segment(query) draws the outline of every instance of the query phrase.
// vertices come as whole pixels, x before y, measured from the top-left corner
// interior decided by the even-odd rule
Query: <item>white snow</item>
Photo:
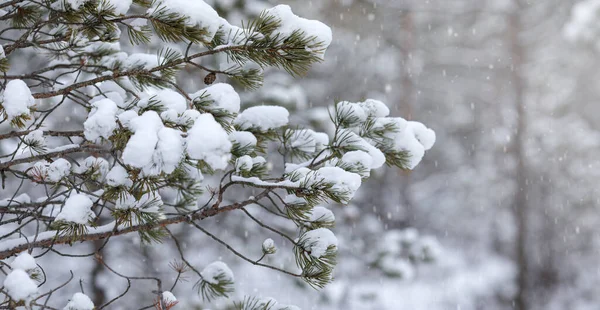
[[[123,158],[125,163],[142,169],[143,174],[149,176],[158,175],[162,172],[169,174],[175,170],[183,158],[184,152],[184,141],[180,131],[163,126],[155,111],[147,111],[142,116],[132,120],[129,124],[136,127],[135,133],[128,142],[123,154]],[[142,152],[147,152],[141,157],[136,157]],[[147,123],[142,121],[145,118],[151,121]]]
[[[598,29],[598,14],[600,11],[600,0],[585,0],[577,3],[572,7],[571,18],[563,30],[564,36],[571,41],[575,41],[579,40],[588,42],[592,42],[597,39]]]
[[[346,101],[342,101],[336,105],[337,111],[337,115],[341,118],[345,120],[354,119],[349,125],[351,126],[355,126],[365,122],[369,116],[365,110],[360,104]]]
[[[150,168],[145,168],[143,173],[150,175],[159,175],[161,170],[166,173],[172,173],[177,167],[183,158],[184,152],[184,140],[179,131],[174,129],[165,127],[158,132],[158,141],[153,158],[153,165],[154,169]]]
[[[119,114],[117,117],[119,121],[123,126],[128,127],[130,126],[130,121],[135,118],[138,117],[138,113],[136,111],[132,110],[128,110]]]
[[[307,203],[306,199],[302,197],[299,197],[293,194],[289,194],[284,197],[284,203],[288,205],[306,205]]]
[[[213,170],[222,170],[226,168],[231,157],[230,153],[232,145],[228,137],[227,133],[220,124],[216,122],[212,114],[205,113],[200,115],[196,120],[193,126],[189,131],[186,141],[187,152],[191,158],[205,161]]]
[[[378,100],[370,99],[368,99],[363,102],[358,103],[369,116],[374,117],[385,117],[389,115],[390,111],[386,104]]]
[[[59,158],[52,162],[49,166],[47,170],[47,180],[51,182],[57,182],[70,174],[71,165],[70,162],[63,158]]]
[[[54,221],[57,222],[67,222],[84,225],[88,223],[88,221],[92,220],[95,216],[94,212],[91,210],[93,203],[89,197],[83,194],[72,194],[66,201],[60,213],[56,217]]]
[[[260,156],[255,156],[257,157],[253,157],[252,160],[253,165],[257,165],[258,164],[262,165],[267,163],[266,159],[264,157]]]
[[[177,111],[174,109],[169,109],[160,113],[160,116],[163,121],[167,121],[177,123],[178,119],[179,119]]]
[[[128,69],[132,69],[140,67],[145,70],[150,70],[154,68],[159,66],[163,59],[154,54],[138,53],[134,53],[129,55],[123,62],[123,68]],[[157,71],[153,73],[158,75],[161,74]]]
[[[214,285],[218,285],[223,282],[234,282],[234,277],[233,273],[229,267],[223,262],[219,261],[215,261],[204,268],[201,272],[202,280]]]
[[[381,118],[376,118],[372,129],[383,130],[386,126],[390,127],[394,127],[394,131],[403,131],[408,125],[408,121],[400,117],[385,117]]]
[[[262,106],[251,107],[245,110],[238,116],[234,122],[237,125],[243,130],[250,129],[256,129],[262,131],[266,131],[284,126],[288,124],[289,113],[287,109],[279,106],[271,106],[266,105]]]
[[[373,165],[373,157],[367,153],[363,151],[357,150],[359,151],[351,151],[346,153],[342,156],[341,161],[346,164],[349,165],[361,173],[358,173],[363,177],[370,177],[370,170]]]
[[[301,169],[306,169],[307,171],[311,171],[308,167],[312,162],[312,158],[310,161],[298,164],[292,163],[286,163],[285,166],[285,172],[286,174],[290,174],[295,173],[293,174],[300,175],[298,173],[302,171]],[[304,177],[306,173],[303,172],[302,177]],[[318,160],[317,161],[321,158],[320,157],[316,159]]]
[[[96,84],[98,95],[92,100],[100,100],[106,98],[113,100],[120,108],[125,108],[124,99],[127,98],[128,94],[126,90],[121,87],[124,86],[125,79],[118,84],[114,81],[108,80]],[[116,51],[120,50],[120,45],[117,41],[108,46],[109,49]]]
[[[292,164],[288,164],[287,163],[285,172],[288,174],[293,174],[294,178],[297,180],[304,178],[308,175],[314,173],[314,171],[306,167],[298,165]]]
[[[17,301],[22,300],[26,300],[32,297],[37,293],[38,289],[36,284],[24,270],[18,269],[14,269],[5,279],[3,283],[4,287],[8,294],[13,300]]]
[[[221,25],[221,19],[216,11],[209,5],[202,0],[196,0],[192,1],[186,0],[161,0],[156,2],[155,6],[149,9],[148,12],[151,13],[162,7],[166,8],[170,11],[187,17],[187,24],[190,26],[198,26],[206,29],[208,33],[206,37],[206,41],[211,41]]]
[[[200,112],[196,110],[190,110],[192,109],[184,111],[184,112],[179,118],[176,123],[187,127],[192,126],[196,119],[200,116]]]
[[[315,140],[315,152],[319,152],[324,149],[329,145],[330,139],[329,135],[327,133],[321,132],[315,132],[311,130],[310,130],[312,133]]]
[[[231,85],[224,83],[216,83],[197,92],[189,95],[193,99],[194,99],[203,95],[209,95],[213,101],[212,107],[226,111],[232,114],[237,114],[240,109],[240,98],[238,94]]]
[[[262,297],[264,298],[259,298],[254,302],[252,303],[253,309],[258,309],[279,310],[301,310],[299,307],[291,305],[287,305],[281,304],[275,299],[271,297]]]
[[[426,150],[431,149],[435,142],[436,138],[435,132],[427,127],[423,124],[419,122],[410,121],[408,124],[409,128],[411,128],[416,138],[424,148]]]
[[[103,99],[92,103],[92,109],[87,119],[84,123],[84,133],[86,140],[95,141],[101,137],[107,139],[110,137],[117,126],[116,119],[118,108],[115,102],[110,99]]]
[[[126,14],[132,4],[132,0],[107,0],[108,4],[113,7],[116,14],[118,15],[122,15]],[[73,10],[77,10],[84,4],[90,0],[65,0],[65,3],[70,5]],[[59,1],[59,4],[63,4],[63,1]],[[58,6],[64,9],[63,5]]]
[[[230,179],[235,182],[246,183],[252,184],[259,187],[276,187],[295,188],[299,188],[299,183],[286,180],[278,182],[268,182],[260,179],[256,177],[251,177],[247,178],[233,175]]]
[[[133,184],[132,180],[129,177],[128,173],[125,168],[119,165],[115,165],[108,173],[106,176],[106,181],[107,185],[114,187],[123,186],[127,188],[131,187]]]
[[[144,18],[135,18],[128,24],[138,30],[147,25],[148,25],[148,20]]]
[[[390,113],[389,109],[383,102],[376,100],[372,99],[368,99],[363,102],[356,103],[345,101],[339,102],[336,106],[338,111],[338,115],[343,116],[352,116],[357,119],[353,126],[366,121],[369,118],[380,118],[387,117]]]
[[[128,127],[134,132],[127,144],[122,155],[124,163],[137,168],[142,168],[152,162],[155,147],[158,142],[158,132],[163,126],[161,119],[155,111],[146,111],[145,113],[131,120]]]
[[[147,213],[156,213],[160,211],[160,207],[164,204],[163,203],[161,196],[156,193],[150,192],[141,196],[139,200],[129,193],[126,194],[116,201],[115,207],[122,210],[135,209]]]
[[[34,145],[38,148],[42,148],[45,147],[46,143],[45,139],[43,135],[43,131],[41,129],[37,129],[37,130],[32,131],[24,137],[24,140],[26,144],[30,145]]]
[[[88,1],[89,0],[66,0],[66,4],[67,2],[74,10],[78,10],[84,3]]]
[[[314,153],[324,148],[329,142],[329,138],[326,134],[322,133],[318,133],[310,129],[294,130],[288,129],[285,134],[289,136],[289,143],[291,147],[299,150],[306,153]]]
[[[168,304],[172,303],[171,304],[177,301],[176,297],[169,291],[164,291],[162,294],[162,299],[164,303]]]
[[[22,194],[13,198],[9,196],[11,198],[1,199],[0,202],[0,207],[4,207],[17,205],[25,203],[30,203],[31,199],[29,195],[25,193]]]
[[[312,210],[310,214],[310,218],[309,218],[311,222],[335,222],[335,217],[332,211],[324,207],[320,206],[315,206]]]
[[[151,96],[145,98],[139,101],[136,105],[140,108],[147,108],[151,101],[157,101],[160,109],[164,111],[173,110],[178,114],[184,113],[188,106],[187,101],[185,97],[179,93],[173,90],[169,89],[162,89],[153,93],[149,91]]]
[[[100,157],[96,157],[90,156],[87,157],[82,165],[76,168],[74,166],[73,170],[76,172],[81,173],[92,171],[95,171],[96,178],[101,180],[105,177],[109,170],[109,164],[107,160]]]
[[[47,152],[50,153],[60,152],[71,149],[75,149],[81,147],[81,145],[79,144],[67,144],[63,145],[60,145],[54,148],[48,150]]]
[[[38,161],[40,162],[36,162],[28,172],[27,171],[28,175],[33,177],[38,181],[42,181],[46,179],[47,178],[49,163],[46,161]]]
[[[225,44],[220,46],[215,49],[218,49],[227,46],[238,45],[243,45],[246,41],[251,42],[253,38],[263,38],[264,35],[254,32],[249,32],[250,29],[245,29],[232,25],[225,19],[221,17],[221,23],[219,31],[223,34],[223,39]]]
[[[351,131],[346,129],[342,129],[344,130],[340,130],[340,134],[343,138],[340,144],[342,146],[351,146],[357,148],[366,152],[372,157],[371,169],[375,169],[379,168],[384,165],[386,161],[385,156],[382,151],[377,148],[358,135]]]
[[[253,162],[252,157],[248,156],[249,155],[244,155],[244,156],[237,158],[235,164],[235,169],[237,173],[239,173],[243,171],[249,171],[251,170],[253,166]]]
[[[314,230],[311,230],[302,235],[301,240],[305,246],[305,250],[310,251],[310,255],[316,258],[319,258],[324,255],[329,247],[334,247],[337,252],[338,241],[335,235],[329,229],[323,228],[319,228]]]
[[[277,248],[273,239],[269,238],[267,239],[265,239],[262,244],[262,249],[263,253],[272,254],[276,253],[277,252]]]
[[[394,149],[401,151],[407,151],[409,155],[408,164],[408,169],[414,169],[421,161],[425,153],[425,151],[430,149],[435,142],[436,136],[434,131],[426,127],[421,123],[412,121],[407,123],[406,129],[395,133],[394,142]]]
[[[69,302],[63,309],[64,310],[95,310],[94,305],[90,298],[86,295],[82,293],[78,292],[72,296],[72,297]]]
[[[183,168],[187,176],[194,180],[198,182],[204,181],[204,177],[202,173],[198,168],[187,163],[185,163],[184,165],[183,163]]]
[[[115,9],[115,13],[118,15],[122,15],[126,14],[132,4],[132,0],[108,0],[109,5],[113,6]]]
[[[274,298],[270,297],[264,297],[262,298],[258,298],[258,301],[257,299],[256,304],[257,308],[261,309],[268,309],[270,310],[274,308],[272,307],[276,307],[279,308],[278,305],[278,303]]]
[[[229,139],[232,143],[236,143],[240,145],[242,147],[256,147],[257,143],[257,139],[251,132],[243,131],[234,131],[229,134]]]
[[[10,121],[16,117],[23,115],[28,115],[30,112],[29,108],[34,105],[35,101],[29,88],[26,83],[18,79],[7,82],[2,98],[2,106],[3,106],[9,121]]]
[[[281,20],[281,25],[274,33],[282,38],[286,38],[293,34],[295,31],[299,30],[309,37],[314,37],[314,40],[310,43],[322,43],[322,50],[314,52],[323,59],[326,50],[332,42],[332,32],[330,27],[319,21],[315,20],[309,20],[298,16],[293,13],[289,5],[278,5],[266,11],[267,14],[275,17]]]
[[[338,167],[323,167],[307,175],[307,186],[310,186],[315,183],[319,182],[323,182],[332,184],[332,190],[335,192],[339,192],[343,193],[340,197],[343,203],[348,203],[354,196],[361,184],[361,178],[358,174],[346,171]]]
[[[24,252],[20,254],[10,263],[11,268],[14,269],[20,269],[25,271],[32,270],[37,268],[37,265],[35,260],[29,253],[25,252]]]

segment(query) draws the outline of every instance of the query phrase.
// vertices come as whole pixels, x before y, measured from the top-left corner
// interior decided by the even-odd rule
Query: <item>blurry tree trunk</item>
[[[401,82],[402,86],[402,90],[400,102],[400,110],[404,118],[408,120],[412,120],[412,110],[414,89],[413,85],[411,64],[412,62],[412,56],[414,45],[415,30],[412,12],[408,10],[402,12],[400,16],[402,36],[399,48],[401,51],[401,56],[402,58],[400,63],[404,66],[401,71],[403,72]]]
[[[404,118],[409,121],[412,119],[413,107],[414,84],[412,78],[412,59],[411,59],[414,47],[415,29],[412,13],[409,9],[400,14],[400,20],[403,34],[400,47],[402,54],[402,61],[400,62],[404,67],[402,71],[402,93],[400,99],[400,110]],[[409,195],[408,188],[410,184],[410,172],[400,172],[402,179],[400,183],[400,204],[404,207],[406,214],[406,218],[408,222],[413,221],[415,215],[412,209],[413,207],[408,196]]]
[[[528,305],[527,301],[529,264],[527,251],[528,217],[529,208],[528,203],[528,190],[527,171],[524,144],[525,144],[526,116],[525,101],[524,94],[526,86],[522,71],[526,56],[524,48],[520,39],[520,35],[522,31],[521,9],[518,4],[517,6],[510,14],[508,18],[508,36],[510,53],[512,60],[512,68],[510,77],[514,92],[514,101],[517,120],[514,136],[514,154],[516,162],[516,170],[515,174],[516,190],[512,208],[516,229],[515,251],[517,268],[517,291],[514,301],[516,310],[528,310]]]
[[[412,120],[414,93],[414,83],[411,70],[413,53],[415,46],[416,28],[414,24],[413,13],[411,10],[403,10],[397,15],[400,22],[398,32],[392,37],[387,38],[389,42],[399,49],[398,57],[400,66],[401,78],[395,81],[400,84],[401,93],[395,104],[395,109],[400,112],[400,115],[407,120]],[[391,228],[402,228],[413,225],[415,215],[412,209],[412,204],[409,198],[410,171],[389,171],[387,170],[383,172],[380,182],[386,184],[397,184],[397,191],[390,192],[388,187],[384,186],[378,186],[374,191],[379,191],[379,195],[374,195],[373,203],[377,210],[376,212],[381,216],[387,216],[386,220],[391,226]],[[394,214],[393,218],[388,215]]]
[[[106,296],[104,290],[101,286],[99,282],[99,276],[104,268],[102,264],[96,260],[94,260],[94,266],[91,273],[91,283],[92,289],[93,303],[98,306],[103,305],[106,301]],[[95,251],[99,251],[101,247],[105,240],[98,240],[94,242]],[[106,255],[105,251],[102,255]]]
[[[414,93],[414,83],[412,77],[412,55],[414,47],[415,29],[413,17],[413,13],[409,10],[404,10],[400,16],[402,35],[399,48],[402,59],[400,63],[403,67],[401,71],[403,73],[401,80],[402,91],[399,104],[402,117],[408,120],[412,120]],[[413,207],[409,197],[409,193],[408,189],[411,181],[410,178],[411,176],[410,171],[400,171],[400,191],[399,204],[405,209],[405,218],[408,224],[414,220],[415,215],[412,209]]]
[[[538,273],[535,286],[545,288],[547,292],[552,292],[558,283],[558,268],[555,255],[557,251],[555,248],[554,242],[557,238],[556,231],[556,225],[553,219],[556,217],[554,208],[555,202],[548,200],[551,196],[550,192],[553,190],[550,184],[544,182],[541,189],[542,205],[544,206],[543,211],[540,207],[539,213],[542,218],[541,223],[541,240],[539,245],[541,254],[541,260]],[[548,179],[547,175],[544,179]]]

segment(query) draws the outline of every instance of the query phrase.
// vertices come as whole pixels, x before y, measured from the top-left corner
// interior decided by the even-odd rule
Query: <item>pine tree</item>
[[[147,308],[172,309],[179,303],[172,292],[182,280],[190,280],[204,301],[231,296],[235,286],[233,272],[220,260],[201,268],[189,261],[172,229],[183,224],[203,233],[248,263],[301,279],[316,289],[331,283],[339,241],[331,231],[334,220],[320,204],[348,204],[372,169],[388,166],[412,170],[435,141],[435,134],[423,124],[389,116],[390,111],[381,101],[338,102],[330,110],[331,133],[319,132],[291,123],[289,110],[281,106],[257,105],[240,111],[240,97],[231,85],[248,90],[261,88],[265,68],[281,69],[294,77],[304,76],[311,66],[322,61],[331,40],[331,30],[321,22],[303,19],[293,14],[288,6],[281,5],[262,12],[241,27],[232,26],[204,1],[146,0],[15,0],[1,3],[3,25],[0,36],[3,43],[0,64],[3,74],[0,114],[0,173],[2,177],[0,259],[16,258],[0,266],[5,275],[2,306],[34,308],[50,306],[71,309],[94,309],[94,303],[83,292],[69,292],[70,302],[50,298],[65,285],[45,288],[49,268],[35,259],[52,255],[93,259],[114,276],[127,282],[127,289],[96,308],[113,307],[124,299],[130,288],[141,282],[154,283],[154,289],[148,292]],[[280,254],[273,240],[264,240],[260,259],[252,259],[206,228],[205,221],[237,211],[290,244],[297,268],[286,269],[264,262],[265,257]],[[124,273],[105,260],[102,253],[121,236],[136,234],[145,245],[171,240],[179,251],[172,256],[173,281],[152,276]],[[286,220],[296,228],[293,236],[267,223],[269,218],[255,218],[250,210],[257,208],[267,211],[270,217]],[[294,309],[270,301],[248,297],[235,306],[239,309]],[[98,245],[91,252],[73,255],[62,246],[93,242]],[[199,83],[184,83],[194,77],[208,86],[198,91]],[[159,42],[163,47],[154,54],[144,52]],[[225,62],[218,69],[205,63]],[[231,83],[213,83],[218,78]]]

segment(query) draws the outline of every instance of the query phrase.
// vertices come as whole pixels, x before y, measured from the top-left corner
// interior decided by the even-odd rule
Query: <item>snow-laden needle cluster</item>
[[[241,27],[231,25],[204,1],[164,0],[155,1],[87,0],[46,1],[18,0],[0,3],[2,18],[11,21],[16,41],[3,45],[0,67],[4,72],[0,105],[2,153],[0,157],[2,224],[24,223],[0,239],[0,259],[19,255],[1,270],[5,272],[3,305],[38,309],[58,286],[43,294],[47,273],[30,255],[61,255],[62,244],[75,245],[84,241],[104,244],[83,258],[93,255],[99,264],[128,283],[145,280],[157,282],[153,307],[168,310],[180,304],[163,279],[126,274],[115,269],[102,259],[102,249],[117,236],[138,232],[141,241],[148,243],[171,237],[179,250],[181,263],[174,263],[175,282],[193,277],[198,294],[207,300],[230,296],[235,286],[233,272],[220,260],[200,269],[185,258],[171,226],[186,222],[250,263],[303,279],[312,286],[320,289],[332,280],[339,241],[331,230],[336,218],[326,204],[348,204],[374,169],[387,165],[407,170],[414,169],[435,142],[435,133],[423,124],[390,116],[390,110],[381,101],[339,102],[330,107],[332,132],[320,132],[292,123],[290,112],[282,106],[262,105],[241,109],[242,101],[233,86],[255,89],[262,85],[263,68],[276,67],[296,76],[305,74],[312,64],[322,61],[333,36],[330,28],[321,22],[296,16],[287,5],[275,6]],[[297,227],[295,237],[271,227],[271,231],[293,248],[297,268],[283,268],[262,262],[265,256],[281,254],[271,237],[262,243],[262,258],[250,259],[204,228],[207,218],[233,211],[244,212],[263,227],[267,225],[251,216],[250,209],[263,207]],[[70,301],[49,301],[72,310],[96,309],[117,301],[120,297],[96,306],[84,293],[74,292]],[[294,309],[271,300],[246,298],[238,307],[245,309]],[[190,70],[196,75],[208,73],[207,87],[188,83],[182,76]],[[154,41],[166,45],[155,54],[143,50]],[[43,63],[35,68],[20,63],[29,56]],[[221,59],[221,66],[212,70],[207,59]],[[213,83],[217,76],[229,83]]]

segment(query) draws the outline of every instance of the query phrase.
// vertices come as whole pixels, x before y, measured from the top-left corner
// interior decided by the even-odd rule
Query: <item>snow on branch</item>
[[[336,220],[330,209],[349,204],[374,170],[386,165],[403,169],[414,169],[435,142],[435,133],[423,124],[389,116],[390,110],[381,101],[340,102],[331,108],[330,132],[319,132],[295,122],[294,113],[280,105],[259,105],[243,108],[247,103],[239,93],[241,86],[251,90],[261,87],[265,68],[279,68],[296,77],[306,74],[311,66],[322,61],[332,40],[332,30],[323,23],[296,16],[287,4],[266,10],[240,28],[230,24],[203,0],[119,1],[115,0],[55,1],[47,5],[25,0],[1,3],[4,32],[15,36],[0,49],[0,92],[0,178],[0,223],[5,234],[0,238],[0,259],[17,258],[0,266],[7,275],[2,292],[10,306],[35,307],[42,296],[50,296],[71,281],[40,295],[47,272],[32,257],[63,254],[61,245],[101,244],[91,253],[76,258],[95,257],[97,266],[128,283],[125,293],[103,305],[95,305],[84,292],[70,292],[71,300],[59,302],[66,309],[101,309],[121,300],[135,281],[149,281],[157,285],[149,298],[156,309],[173,309],[179,302],[171,292],[187,273],[194,273],[197,292],[206,300],[231,296],[235,287],[234,275],[224,262],[214,262],[201,270],[185,256],[177,236],[169,228],[185,222],[248,263],[302,279],[317,289],[331,282],[339,243],[332,230]],[[102,257],[105,245],[135,233],[142,243],[150,244],[170,238],[177,247],[181,261],[172,265],[177,275],[171,289],[164,287],[162,278],[131,275],[111,267]],[[285,245],[278,251],[272,238],[265,239],[260,248],[262,256],[253,259],[198,224],[234,210],[291,245],[297,268],[292,270],[263,262],[266,256],[283,255]],[[272,219],[253,212],[258,208],[295,227],[296,238],[269,224]],[[242,304],[249,307],[275,305],[276,301],[247,299]],[[226,58],[226,66],[211,69],[208,62]],[[22,65],[31,58],[38,68]]]

